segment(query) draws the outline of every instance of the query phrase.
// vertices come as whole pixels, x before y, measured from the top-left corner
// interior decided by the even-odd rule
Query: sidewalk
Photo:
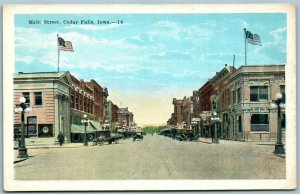
[[[82,147],[84,146],[83,143],[65,143],[61,146],[58,144],[40,144],[32,145],[34,144],[28,145],[26,145],[27,150],[36,149],[44,149],[61,148],[59,149],[68,148],[73,148]],[[14,163],[22,162],[23,161],[28,159],[28,158],[26,159],[18,158],[19,151],[17,150],[19,149],[14,149]],[[90,142],[89,141],[89,146],[91,146]]]
[[[254,142],[250,141],[246,142],[242,141],[233,140],[219,139],[219,144],[240,144],[257,145],[274,145],[277,143],[272,141],[268,142],[266,142],[252,141]],[[200,137],[198,141],[201,142],[205,143],[212,144],[212,138],[208,138]]]

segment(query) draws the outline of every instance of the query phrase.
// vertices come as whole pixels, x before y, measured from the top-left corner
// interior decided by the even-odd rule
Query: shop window
[[[267,101],[268,99],[268,87],[266,86],[251,86],[250,89],[250,101],[258,102],[259,101]]]
[[[42,92],[36,92],[34,93],[35,99],[35,105],[38,106],[42,106]]]
[[[251,131],[269,131],[269,123],[268,114],[252,114],[251,117]]]
[[[14,124],[14,141],[17,141],[21,139],[21,125],[19,124]]]
[[[53,125],[51,124],[39,124],[38,129],[38,136],[41,137],[53,137]]]

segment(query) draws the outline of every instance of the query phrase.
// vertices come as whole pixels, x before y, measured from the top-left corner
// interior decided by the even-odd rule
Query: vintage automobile
[[[142,132],[136,132],[133,137],[133,141],[139,140],[143,140],[143,136]]]
[[[200,134],[195,135],[193,134],[190,136],[189,136],[188,140],[191,141],[198,141],[200,137]]]
[[[92,142],[93,142],[93,145],[103,145],[106,141],[108,144],[112,144],[113,142],[117,144],[117,142],[118,144],[120,139],[123,139],[123,135],[117,134],[112,134],[111,131],[101,131],[100,134],[100,136],[96,138],[94,138]]]

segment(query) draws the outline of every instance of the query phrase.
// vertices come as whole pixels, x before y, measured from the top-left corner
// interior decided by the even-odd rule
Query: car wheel
[[[99,146],[100,144],[102,146],[104,143],[103,139],[102,141],[101,139],[99,142]]]

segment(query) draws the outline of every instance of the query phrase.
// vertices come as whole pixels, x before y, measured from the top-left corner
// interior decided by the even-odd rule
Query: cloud
[[[269,33],[270,36],[272,36],[274,44],[279,44],[283,42],[284,39],[285,41],[286,37],[282,36],[285,35],[282,33],[286,33],[286,27],[281,27],[279,28],[278,28],[270,32]]]
[[[189,54],[179,52],[175,51],[169,51],[171,52],[167,52],[160,54],[155,55],[151,55],[150,54],[149,59],[162,60],[187,60],[191,58]]]
[[[35,59],[33,57],[29,56],[19,57],[21,56],[16,56],[15,60],[19,62],[23,62],[27,64],[29,64]]]
[[[90,61],[85,62],[81,63],[82,65],[76,67],[76,68],[81,69],[87,69],[85,68],[96,70],[96,69],[100,69],[111,72],[127,73],[131,72],[135,72],[140,70],[144,68],[140,66],[135,64],[119,64],[105,63]]]

